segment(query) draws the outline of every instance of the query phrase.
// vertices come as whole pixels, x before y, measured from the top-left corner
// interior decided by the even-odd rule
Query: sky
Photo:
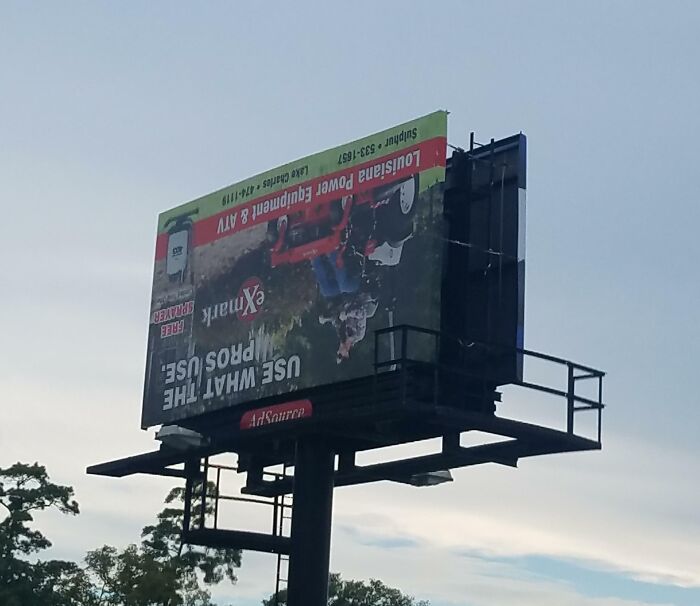
[[[74,486],[82,514],[70,520],[46,513],[37,520],[54,544],[51,556],[80,559],[89,548],[138,542],[140,529],[153,518],[173,481],[143,476],[120,479],[86,476],[87,465],[154,449],[153,431],[139,430],[156,216],[160,211],[283,163],[439,109],[449,109],[449,143],[466,147],[472,130],[480,141],[523,132],[528,136],[526,347],[569,358],[606,370],[603,451],[523,460],[517,470],[490,465],[454,471],[455,482],[427,490],[387,483],[336,490],[331,567],[351,579],[379,578],[437,606],[550,606],[700,605],[700,408],[696,385],[700,330],[698,141],[700,137],[700,5],[694,2],[623,1],[264,3],[243,2],[55,3],[0,1],[0,320],[0,467],[35,460],[46,465],[54,481]],[[253,606],[273,590],[274,557],[245,552],[237,585],[216,590],[223,603]],[[508,410],[517,415],[528,404],[515,393]],[[264,523],[252,511],[245,522]]]

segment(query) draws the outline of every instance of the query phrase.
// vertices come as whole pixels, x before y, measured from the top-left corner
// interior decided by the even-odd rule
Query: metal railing
[[[241,469],[237,466],[224,465],[210,462],[208,457],[191,462],[190,476],[186,482],[183,524],[183,538],[186,542],[191,531],[210,529],[216,531],[220,530],[219,519],[219,501],[229,501],[272,506],[272,526],[271,537],[289,537],[291,533],[291,524],[293,501],[292,494],[282,494],[269,497],[254,497],[223,494],[221,490],[222,471],[240,473]],[[276,553],[277,557],[274,600],[275,605],[281,591],[286,588],[289,562],[289,555],[280,551]],[[261,479],[274,482],[289,479],[286,463],[281,473],[262,470]],[[209,481],[212,471],[215,475],[215,481]]]
[[[473,392],[465,395],[485,397],[498,386],[510,384],[563,398],[566,402],[566,432],[575,436],[575,419],[578,412],[593,411],[597,414],[596,440],[600,445],[602,434],[603,386],[604,372],[600,370],[559,357],[526,349],[470,340],[463,340],[435,330],[404,324],[375,330],[375,356],[374,363],[375,375],[385,372],[397,370],[401,372],[402,389],[404,400],[408,390],[407,370],[421,368],[433,376],[433,399],[435,404],[450,398],[439,392],[447,377],[461,377],[470,388],[481,387],[481,393]],[[504,381],[501,373],[493,369],[507,356],[511,356],[514,362],[524,368],[525,361],[529,359],[540,360],[562,368],[565,372],[566,388],[562,389],[545,384],[529,381],[524,378]],[[586,397],[577,392],[577,388],[582,381],[595,381],[596,398]],[[417,355],[411,355],[411,335],[422,335],[423,344]],[[465,354],[455,356],[462,362],[457,364],[444,362],[445,347],[449,347],[452,353]],[[389,355],[385,360],[380,357],[381,350],[389,350]],[[389,338],[389,347],[380,347],[382,340]],[[425,338],[432,341],[426,347]],[[395,343],[398,334],[400,347]]]

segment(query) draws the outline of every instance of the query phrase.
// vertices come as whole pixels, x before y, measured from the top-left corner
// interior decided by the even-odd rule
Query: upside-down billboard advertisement
[[[439,329],[443,231],[442,194],[446,155],[446,112],[440,111],[362,139],[289,163],[162,213],[158,223],[142,421],[143,427],[176,421],[239,404],[373,374],[375,330],[404,323]]]

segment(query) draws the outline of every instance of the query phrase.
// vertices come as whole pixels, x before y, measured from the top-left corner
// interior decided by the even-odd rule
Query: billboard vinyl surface
[[[439,329],[444,226],[442,199],[446,154],[446,112],[440,111],[359,140],[289,163],[160,214],[158,225],[143,406],[142,427],[165,424],[245,402],[373,374],[375,329],[404,323]]]

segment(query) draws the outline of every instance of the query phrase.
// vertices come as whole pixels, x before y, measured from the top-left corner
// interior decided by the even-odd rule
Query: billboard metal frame
[[[556,397],[565,405],[565,429],[558,430],[474,410],[474,399],[481,399],[487,409],[502,398],[491,388],[492,380],[482,367],[476,372],[452,367],[439,360],[440,341],[455,338],[416,326],[403,325],[375,331],[375,343],[389,335],[399,335],[399,354],[386,360],[375,356],[373,379],[358,391],[357,385],[346,385],[347,395],[355,404],[334,416],[336,422],[313,418],[243,430],[225,439],[212,435],[212,441],[202,448],[180,451],[164,447],[160,450],[89,467],[88,473],[117,477],[141,473],[185,478],[185,508],[182,542],[211,547],[233,547],[277,554],[276,593],[289,577],[289,604],[324,604],[327,585],[333,488],[385,480],[411,484],[413,478],[436,471],[490,463],[516,467],[522,458],[558,453],[601,449],[604,372],[566,359],[520,348],[516,353],[560,370],[566,389],[524,379],[514,385],[524,390]],[[272,533],[261,533],[221,528],[219,520],[219,504],[222,499],[272,505]],[[355,464],[357,451],[432,437],[441,437],[441,451],[432,454],[363,466]],[[247,472],[247,482],[241,497],[221,493],[221,471]],[[436,360],[426,360],[412,355],[411,343],[416,334],[434,340]],[[504,440],[466,447],[460,445],[460,434],[471,430],[502,436]],[[584,437],[576,433],[576,417],[584,411],[595,415],[594,437]],[[272,441],[286,441],[293,447],[272,460],[263,459],[261,445],[267,450]],[[209,457],[228,452],[239,453],[238,467],[213,464]],[[577,390],[582,382],[593,382],[597,398],[585,397]],[[329,388],[336,402],[343,399],[342,385]],[[474,342],[459,342],[459,348],[495,347]],[[265,465],[283,463],[283,473],[267,471]],[[207,498],[213,501],[213,517],[205,515]],[[291,519],[291,536],[285,532],[284,521]],[[213,473],[215,477],[213,490],[206,488]],[[401,440],[386,437],[396,431]],[[295,508],[288,502],[293,493]]]
[[[90,474],[119,477],[140,473],[181,478],[186,480],[182,542],[206,546],[238,548],[278,554],[276,595],[283,586],[284,563],[288,564],[288,606],[325,606],[327,599],[333,488],[384,480],[420,485],[416,479],[435,472],[486,463],[515,467],[522,458],[557,453],[602,449],[603,371],[562,358],[522,348],[524,264],[519,241],[514,243],[513,230],[519,230],[524,211],[519,195],[525,191],[525,136],[518,135],[477,148],[472,136],[469,151],[457,149],[451,160],[452,178],[445,181],[445,213],[454,212],[447,241],[460,249],[449,259],[443,290],[454,299],[448,311],[449,321],[440,331],[403,323],[374,330],[374,362],[370,375],[265,398],[179,420],[177,424],[202,436],[202,444],[182,450],[162,444],[159,450],[87,467]],[[503,397],[502,385],[556,398],[564,405],[564,428],[556,429],[494,414]],[[272,506],[272,532],[263,533],[221,528],[218,505],[224,500],[259,503]],[[434,438],[440,439],[440,450],[431,454],[359,466],[357,452]],[[495,160],[508,151],[522,155],[510,167],[509,186],[517,189],[516,210],[505,220],[503,196],[492,216]],[[499,307],[505,272],[510,270],[511,301],[518,303],[503,315],[505,330],[491,330],[490,303],[496,295]],[[523,370],[530,359],[559,371],[558,385],[530,379]],[[247,474],[241,497],[221,493],[221,473],[227,471]],[[482,283],[475,282],[476,302],[459,303],[467,281],[459,268],[485,276]],[[473,318],[459,316],[485,304],[489,313],[486,332],[481,339]],[[497,441],[462,447],[461,434],[478,431],[500,437]],[[593,414],[593,435],[586,437],[576,432],[576,419],[584,411]],[[238,454],[237,466],[226,466],[210,461],[210,457],[225,453]],[[488,242],[472,245],[469,230],[488,229]],[[473,218],[456,202],[482,205]],[[474,191],[474,181],[485,162],[487,177]],[[497,264],[478,265],[493,255],[498,255]],[[505,221],[511,237],[505,245],[502,237]],[[492,230],[500,230],[495,249]],[[581,389],[584,384],[593,386],[584,396]],[[270,471],[273,466],[282,466],[282,472]],[[505,174],[505,160],[498,165]],[[284,526],[291,519],[290,533]]]
[[[236,430],[237,421],[245,411],[234,411],[225,436],[212,435],[209,444],[185,452],[165,447],[155,451],[88,467],[88,473],[116,477],[140,473],[184,478],[188,476],[187,470],[172,467],[188,459],[197,460],[227,452],[237,452],[247,461],[264,452],[271,440],[295,442],[299,437],[322,434],[333,437],[341,464],[335,473],[335,486],[343,486],[382,480],[393,480],[416,473],[493,462],[514,466],[520,458],[558,452],[596,450],[601,448],[604,372],[566,359],[518,347],[525,360],[536,359],[560,369],[566,389],[526,380],[513,383],[516,387],[557,397],[564,405],[565,431],[478,412],[458,404],[453,390],[456,376],[475,398],[482,398],[488,406],[501,399],[501,394],[490,389],[488,374],[450,367],[442,363],[411,357],[410,335],[427,335],[436,342],[451,338],[434,331],[413,326],[403,325],[375,331],[375,341],[390,333],[400,333],[401,354],[391,359],[375,359],[375,374],[362,391],[351,383],[330,388],[337,403],[347,394],[354,405],[341,408],[333,421],[323,417],[287,421],[279,425],[269,425],[247,430]],[[357,451],[441,436],[444,442],[442,453],[361,467],[349,463]],[[255,472],[256,465],[243,463],[238,470],[249,472],[253,480],[246,489],[246,493],[271,496],[293,492],[290,477],[271,476],[270,481]],[[466,431],[478,431],[504,436],[509,441],[462,448],[454,440],[455,435]],[[576,434],[575,419],[580,412],[592,412],[596,418],[593,438]],[[280,464],[293,466],[294,451],[281,449],[273,458],[260,460],[259,468]],[[414,431],[394,439],[373,428],[378,422],[384,427],[393,422],[395,430],[412,425]],[[597,398],[584,397],[576,390],[583,381],[594,382]],[[494,347],[469,341],[460,345],[465,348]],[[451,390],[444,394],[445,385]]]

